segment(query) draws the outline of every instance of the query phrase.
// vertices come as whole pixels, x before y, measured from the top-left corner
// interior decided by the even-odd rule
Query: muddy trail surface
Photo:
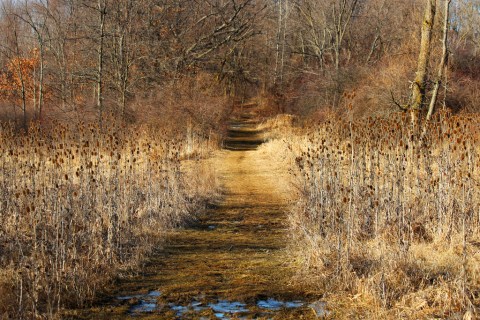
[[[103,305],[95,307],[79,316],[83,319],[298,319],[316,319],[326,314],[321,302],[312,302],[318,300],[292,283],[294,272],[288,253],[285,249],[287,237],[286,214],[289,193],[283,183],[286,173],[272,165],[267,156],[256,149],[263,141],[263,132],[259,130],[255,104],[239,106],[229,122],[228,135],[224,142],[224,149],[210,160],[215,167],[221,180],[223,191],[223,197],[203,213],[195,224],[172,233],[163,247],[151,257],[141,275],[120,281],[113,294]]]

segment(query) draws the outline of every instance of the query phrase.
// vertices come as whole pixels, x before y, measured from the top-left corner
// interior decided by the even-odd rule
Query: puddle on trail
[[[169,304],[170,309],[176,312],[176,316],[181,318],[185,314],[199,313],[210,308],[217,319],[229,319],[229,316],[240,313],[244,314],[249,313],[246,304],[239,302],[232,302],[224,300],[219,300],[218,302],[214,303],[205,304],[198,301],[194,301],[188,305],[176,305],[172,303]]]
[[[176,315],[181,318],[184,314],[189,313],[198,313],[208,309],[207,305],[206,307],[202,302],[194,301],[192,303],[186,306],[184,305],[177,305],[173,303],[169,303],[168,306],[172,309],[170,310],[176,311]]]
[[[213,310],[216,317],[220,319],[228,319],[226,315],[230,315],[240,313],[247,313],[250,311],[246,308],[246,304],[239,302],[232,302],[224,300],[221,300],[216,303],[212,303],[208,306]]]
[[[270,298],[266,300],[260,300],[257,302],[257,306],[264,309],[271,310],[276,311],[274,310],[279,310],[283,308],[299,308],[305,305],[305,303],[301,301],[290,301],[284,302]]]
[[[273,315],[278,311],[285,309],[303,308],[306,307],[313,309],[318,317],[324,317],[329,315],[329,311],[327,311],[325,302],[319,301],[308,304],[300,300],[288,301],[282,301],[271,298],[264,300],[258,300],[255,305],[248,305],[242,302],[236,301],[219,300],[214,303],[206,303],[195,300],[186,305],[171,303],[168,304],[169,309],[175,312],[176,316],[181,318],[185,315],[191,315],[196,313],[200,313],[206,310],[210,310],[217,319],[231,319],[232,316],[236,319],[247,319],[243,317],[255,314],[260,315],[263,317]],[[128,312],[133,315],[145,313],[154,313],[157,309],[158,303],[157,299],[162,295],[159,291],[151,291],[147,294],[140,294],[116,297],[117,300],[126,301],[132,300],[133,305],[129,308]]]
[[[140,301],[132,306],[131,306],[128,312],[132,314],[147,313],[154,312],[157,308],[157,298],[161,296],[161,293],[158,291],[150,291],[148,294],[142,295],[141,294],[128,296],[123,296],[117,297],[118,300],[125,301],[131,300],[135,299]]]

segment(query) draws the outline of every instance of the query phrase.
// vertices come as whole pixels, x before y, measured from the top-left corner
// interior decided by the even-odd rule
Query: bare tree
[[[103,112],[104,104],[103,88],[104,66],[104,53],[105,31],[105,22],[107,11],[106,4],[106,0],[97,0],[98,20],[98,25],[99,37],[97,51],[98,60],[97,69],[97,102],[96,102],[99,114],[99,118],[100,128],[102,125]]]
[[[33,98],[34,100],[34,105],[35,115],[40,121],[42,118],[42,113],[44,98],[45,53],[46,41],[46,16],[40,12],[35,13],[33,12],[41,10],[41,3],[34,3],[30,4],[28,0],[23,3],[23,11],[15,15],[30,27],[34,33],[39,47],[39,66],[38,93],[34,92]],[[36,85],[33,89],[36,91]]]
[[[142,12],[141,7],[144,3],[142,1],[126,0],[114,2],[111,7],[112,19],[111,17],[112,30],[107,54],[111,64],[110,68],[115,89],[119,94],[118,103],[122,117],[126,117],[127,99],[132,81],[132,74],[131,69],[135,62],[138,50],[140,52],[140,44],[141,40],[135,37],[136,28],[134,22],[136,20],[140,20],[141,16],[134,13]]]
[[[419,53],[417,70],[415,78],[412,84],[412,101],[407,108],[412,111],[417,111],[421,109],[425,101],[426,85],[428,66],[430,55],[432,33],[436,11],[436,0],[425,0],[426,4],[424,15],[422,23],[420,51]]]
[[[449,20],[449,16],[451,0],[444,0],[444,22],[443,26],[442,49],[442,57],[438,67],[437,76],[435,81],[431,99],[429,106],[428,111],[426,118],[428,120],[430,120],[434,110],[438,95],[439,89],[442,83],[442,79],[445,72],[445,69],[447,65],[448,57],[448,42]]]
[[[8,39],[8,43],[2,46],[4,55],[8,57],[13,68],[14,76],[18,79],[18,83],[20,91],[19,94],[21,103],[22,117],[22,125],[24,129],[27,129],[28,120],[27,111],[27,88],[22,57],[22,52],[20,36],[23,30],[20,30],[20,19],[15,7],[12,3],[7,4],[3,3],[1,7],[10,30]],[[13,90],[17,91],[17,87]]]
[[[281,84],[283,81],[283,76],[285,64],[286,44],[287,29],[288,19],[290,9],[288,0],[280,0],[275,4],[277,15],[277,25],[275,51],[275,59],[274,82],[275,85],[278,81]]]
[[[349,28],[351,21],[356,9],[358,4],[358,0],[340,0],[339,2],[335,2],[332,7],[333,28],[334,40],[333,46],[335,54],[335,69],[338,70],[340,66],[340,52],[342,48],[344,42],[345,36]]]

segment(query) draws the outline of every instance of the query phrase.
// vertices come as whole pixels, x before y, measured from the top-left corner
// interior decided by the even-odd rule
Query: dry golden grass
[[[294,134],[294,130],[293,123],[295,121],[295,117],[291,115],[284,114],[280,114],[272,118],[269,118],[259,125],[259,130],[264,130],[265,132],[264,136],[265,140],[269,140],[280,139],[280,138],[290,136]]]
[[[64,126],[57,123],[52,131],[32,126],[27,134],[18,135],[8,126],[0,126],[0,165],[2,172],[0,179],[0,284],[0,317],[30,319],[42,317],[53,318],[65,307],[81,306],[91,300],[116,275],[137,265],[169,229],[179,226],[204,204],[206,199],[213,195],[217,187],[212,171],[192,160],[209,154],[216,145],[213,139],[203,139],[189,131],[186,138],[183,133],[163,132],[146,127],[129,127],[113,122],[102,130],[93,124]],[[190,164],[182,167],[181,159],[190,159]]]
[[[287,262],[291,259],[285,248],[288,231],[285,216],[286,203],[290,200],[288,186],[278,183],[286,180],[287,172],[271,163],[269,154],[262,151],[217,151],[214,157],[205,160],[203,166],[215,168],[222,185],[222,196],[198,217],[198,220],[187,228],[171,232],[165,245],[150,259],[142,275],[126,279],[117,284],[111,296],[121,296],[157,290],[162,293],[157,302],[157,308],[154,312],[136,315],[140,319],[198,319],[204,317],[208,319],[216,318],[210,307],[202,311],[190,311],[179,316],[169,306],[170,302],[176,305],[187,305],[194,301],[199,301],[205,306],[218,300],[241,301],[247,304],[250,311],[247,318],[264,319],[316,319],[314,313],[306,306],[302,308],[280,310],[267,315],[257,305],[258,300],[270,297],[282,300],[294,300],[304,297],[314,299],[315,295],[308,295],[302,288],[292,284],[291,279],[296,270]],[[69,319],[127,319],[132,317],[125,311],[136,302],[112,300],[99,307],[86,310],[71,311]],[[242,318],[244,315],[227,315],[233,318]]]
[[[303,133],[272,141],[261,148],[290,168],[292,183],[296,188],[296,199],[289,219],[292,237],[291,250],[301,265],[299,280],[323,291],[335,318],[461,318],[475,315],[480,304],[479,266],[480,262],[480,169],[480,118],[476,115],[463,115],[455,116],[439,113],[436,119],[430,123],[426,134],[422,135],[422,123],[413,127],[406,115],[393,115],[387,119],[368,119],[353,121],[327,116],[326,121],[306,129]]]

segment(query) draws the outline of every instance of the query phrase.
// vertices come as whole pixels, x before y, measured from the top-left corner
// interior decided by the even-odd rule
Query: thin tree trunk
[[[422,23],[421,40],[420,51],[418,61],[418,65],[415,79],[412,85],[412,101],[408,108],[414,113],[414,111],[421,109],[425,99],[426,81],[429,57],[431,44],[432,32],[436,11],[436,0],[426,0],[426,7]]]
[[[276,84],[279,76],[279,68],[281,51],[280,47],[281,35],[282,28],[283,14],[283,9],[282,5],[283,1],[281,0],[278,3],[278,18],[277,25],[276,46],[276,50],[275,69],[274,80],[274,84]]]
[[[44,50],[43,41],[42,42],[39,38],[39,41],[41,41],[40,46],[40,68],[39,73],[40,71],[39,78],[39,85],[38,112],[38,120],[42,122],[42,112],[43,108],[44,92],[43,94],[44,88],[43,89],[44,81]]]
[[[22,107],[23,119],[22,124],[24,129],[26,130],[27,128],[27,121],[28,123],[27,114],[27,103],[26,88],[20,56],[20,51],[19,47],[17,30],[15,30],[14,33],[16,45],[16,51],[15,51],[17,59],[16,67],[18,73],[21,86],[21,93]]]
[[[37,92],[36,72],[36,68],[34,71],[33,86],[33,96],[32,98],[33,102],[34,118],[41,120],[44,95],[43,90],[44,92],[44,55],[45,51],[44,44],[44,39],[41,30],[45,31],[45,25],[46,21],[45,18],[42,24],[33,17],[28,5],[28,2],[25,2],[25,11],[26,17],[16,14],[16,16],[31,27],[35,33],[38,43],[40,50],[39,55],[40,68],[38,76],[39,77],[38,88]],[[37,54],[35,51],[35,55]]]
[[[286,35],[288,12],[288,0],[284,0],[284,5],[283,22],[282,43],[281,57],[280,74],[280,82],[283,83],[284,70],[285,62],[286,39]]]
[[[368,55],[366,61],[366,63],[369,63],[371,61],[372,57],[374,54],[377,47],[377,44],[380,39],[380,36],[377,28],[377,34],[375,36],[373,41]]]
[[[23,122],[23,128],[26,129],[27,129],[27,123],[28,121],[27,116],[27,112],[26,99],[27,101],[25,83],[23,77],[22,71],[20,69],[19,71],[21,82],[21,94],[22,102]]]
[[[106,7],[105,0],[98,0],[99,20],[99,25],[100,37],[98,47],[98,63],[97,86],[97,106],[99,114],[99,121],[100,127],[102,127],[103,107],[103,64],[104,60],[103,59],[104,43],[105,23]]]
[[[448,40],[449,18],[449,11],[451,0],[444,0],[444,14],[443,37],[442,41],[443,43],[443,51],[441,60],[439,64],[437,78],[434,87],[427,115],[426,117],[427,121],[431,119],[438,96],[438,92],[440,87],[448,58]]]
[[[343,43],[351,21],[358,3],[358,0],[342,0],[337,11],[337,6],[333,4],[332,10],[332,14],[334,23],[335,35],[334,41],[334,45],[335,79],[336,85],[333,104],[335,108],[338,106],[340,99],[340,92],[341,88],[340,81],[340,56]]]

